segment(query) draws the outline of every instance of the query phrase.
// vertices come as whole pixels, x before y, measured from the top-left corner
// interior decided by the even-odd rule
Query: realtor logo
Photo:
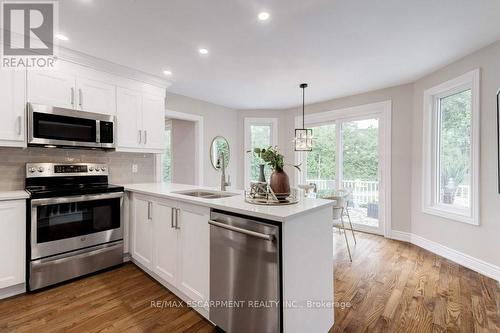
[[[29,69],[52,68],[55,60],[55,45],[54,32],[57,27],[57,2],[51,1],[23,2],[15,1],[5,1],[1,3],[2,51],[2,58],[1,67],[4,69]]]

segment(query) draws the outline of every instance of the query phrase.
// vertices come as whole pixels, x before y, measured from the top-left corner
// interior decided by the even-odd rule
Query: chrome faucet
[[[219,156],[217,160],[218,168],[221,169],[221,191],[226,191],[226,186],[231,186],[230,178],[229,174],[226,182],[225,165],[225,159],[223,151],[219,152]]]

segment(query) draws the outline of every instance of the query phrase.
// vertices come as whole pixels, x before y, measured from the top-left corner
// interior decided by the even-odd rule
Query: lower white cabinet
[[[0,201],[0,255],[1,259],[0,272],[0,289],[20,284],[25,282],[25,264],[26,260],[25,256],[26,238],[26,200],[13,200],[11,201]]]
[[[201,302],[209,301],[209,226],[208,221],[210,217],[208,209],[204,207],[184,204],[180,204],[177,224],[179,229],[178,248],[178,283],[177,287],[194,301]],[[205,307],[208,312],[208,306]]]
[[[175,226],[175,215],[177,211],[175,206],[175,202],[166,201],[164,202],[155,202],[153,208],[154,234],[154,238],[153,242],[154,246],[154,261],[153,271],[170,284],[175,285],[177,277],[177,264],[178,260],[177,256],[178,242],[178,235],[179,233]]]
[[[132,225],[132,257],[137,261],[148,269],[152,269],[153,248],[152,235],[153,235],[152,202],[142,197],[134,197],[132,202],[133,208]]]
[[[210,208],[178,202],[170,200],[151,197],[134,193],[132,197],[131,232],[132,247],[131,255],[134,260],[157,275],[166,282],[175,287],[191,300],[197,302],[208,312],[209,288],[209,226]]]

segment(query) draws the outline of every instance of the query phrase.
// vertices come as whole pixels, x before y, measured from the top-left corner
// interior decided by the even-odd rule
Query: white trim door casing
[[[244,150],[245,154],[244,165],[244,187],[249,186],[250,182],[250,169],[251,153],[247,153],[251,148],[251,137],[250,126],[256,125],[257,126],[271,126],[271,146],[278,146],[278,118],[255,118],[245,117],[244,120]]]
[[[322,124],[335,123],[337,136],[336,141],[337,160],[336,167],[336,182],[338,185],[342,177],[342,156],[338,152],[342,151],[341,131],[339,126],[344,122],[365,119],[372,117],[379,119],[379,178],[380,182],[379,191],[380,204],[379,219],[379,226],[378,230],[357,225],[356,228],[362,231],[373,232],[389,237],[391,236],[391,190],[392,142],[391,138],[392,100],[382,102],[374,103],[306,115],[305,120],[306,127],[317,126]],[[306,172],[295,172],[295,179],[297,185],[305,182]],[[295,152],[295,164],[304,163],[306,154],[303,152]],[[302,126],[302,117],[298,115],[295,119],[296,126]]]
[[[197,167],[195,175],[195,183],[199,186],[204,186],[204,120],[203,116],[180,112],[166,109],[165,112],[165,118],[176,119],[195,122],[195,163]],[[162,182],[162,174],[161,155],[156,153],[155,160],[155,182]],[[172,169],[172,174],[174,171]]]

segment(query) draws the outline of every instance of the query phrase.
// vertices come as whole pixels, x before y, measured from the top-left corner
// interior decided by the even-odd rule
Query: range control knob
[[[33,167],[30,167],[29,170],[30,173],[33,173],[37,170]]]
[[[89,171],[91,171],[91,173],[94,169],[91,165],[89,168]]]
[[[44,168],[40,166],[39,168],[38,166],[38,172],[42,173],[44,170]]]
[[[106,168],[105,167],[101,167],[101,171],[106,171]]]

